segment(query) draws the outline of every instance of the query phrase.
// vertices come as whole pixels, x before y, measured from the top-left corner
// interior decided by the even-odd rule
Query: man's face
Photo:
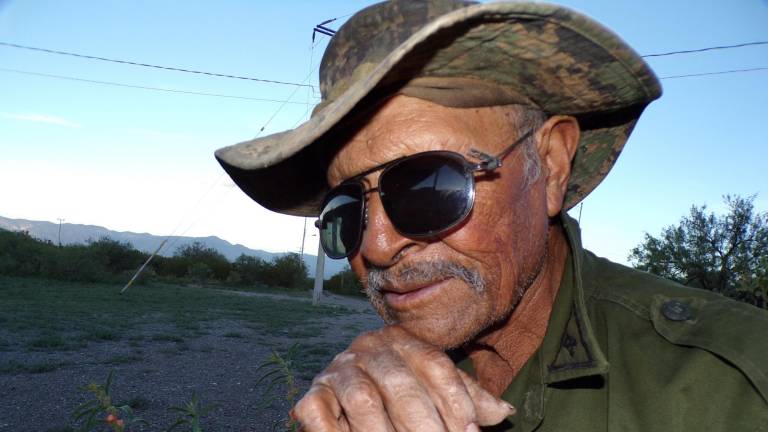
[[[457,346],[468,341],[490,325],[507,317],[525,290],[536,277],[545,258],[548,226],[546,195],[543,181],[526,184],[523,173],[524,158],[521,147],[505,158],[503,166],[489,175],[476,176],[476,196],[473,211],[465,221],[455,228],[435,238],[417,239],[405,237],[395,230],[384,211],[377,193],[369,193],[367,202],[368,216],[360,247],[349,259],[353,270],[363,280],[380,315],[389,322],[397,322],[421,339],[445,348]],[[449,150],[466,156],[472,147],[493,155],[506,147],[526,131],[517,129],[507,114],[513,108],[448,108],[412,97],[396,96],[383,105],[352,137],[334,157],[328,171],[328,179],[332,187],[369,168],[400,157],[430,150]],[[379,171],[364,178],[366,189],[377,186]]]

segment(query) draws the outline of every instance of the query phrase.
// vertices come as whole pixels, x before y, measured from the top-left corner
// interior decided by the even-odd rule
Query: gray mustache
[[[367,289],[370,295],[379,293],[388,286],[407,284],[423,284],[453,278],[462,280],[478,293],[484,292],[486,284],[483,278],[477,270],[449,261],[418,262],[396,270],[373,267],[368,268]]]

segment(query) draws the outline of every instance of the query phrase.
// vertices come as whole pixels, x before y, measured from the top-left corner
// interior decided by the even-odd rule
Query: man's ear
[[[571,164],[579,142],[580,130],[577,120],[571,116],[558,115],[550,117],[538,131],[537,136],[538,150],[542,167],[542,174],[545,178],[545,185],[548,217],[554,217],[561,211],[571,171]]]

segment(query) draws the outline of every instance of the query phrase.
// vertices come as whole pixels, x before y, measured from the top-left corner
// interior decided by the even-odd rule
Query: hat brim
[[[580,201],[598,185],[611,169],[643,109],[662,93],[659,82],[642,58],[609,30],[589,18],[563,7],[541,3],[514,2],[473,5],[441,16],[420,29],[377,64],[369,66],[332,100],[322,102],[309,120],[295,129],[248,141],[220,149],[215,153],[216,158],[238,186],[255,201],[270,210],[295,216],[315,216],[328,187],[326,179],[327,160],[313,147],[332,141],[324,138],[352,114],[394,93],[411,78],[428,76],[473,78],[517,91],[517,103],[535,106],[547,113],[574,115],[579,119],[582,135],[574,160],[564,206],[570,208]]]

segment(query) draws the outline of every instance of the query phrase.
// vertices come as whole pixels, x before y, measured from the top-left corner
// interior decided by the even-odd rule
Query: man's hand
[[[387,431],[441,431],[460,432],[479,431],[478,425],[495,425],[516,411],[513,407],[482,389],[477,382],[455,366],[449,357],[440,350],[419,340],[398,326],[389,326],[380,330],[364,334],[355,339],[347,350],[337,355],[328,368],[315,378],[310,389],[298,403],[290,415],[301,424],[303,430],[311,432],[349,431],[362,432]]]

